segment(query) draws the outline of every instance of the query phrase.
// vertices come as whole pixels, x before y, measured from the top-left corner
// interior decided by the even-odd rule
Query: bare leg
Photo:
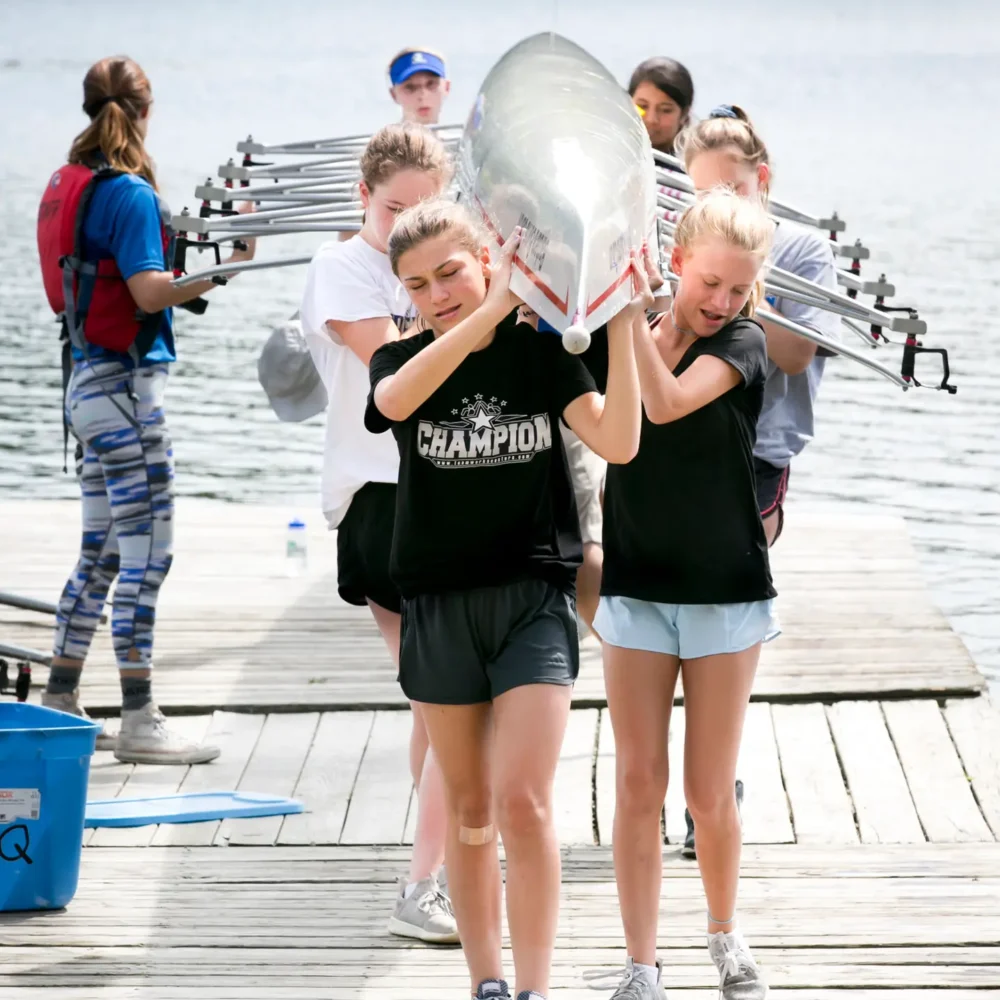
[[[777,538],[779,530],[781,526],[781,512],[777,509],[761,521],[765,531],[766,541],[769,548],[773,546]]]
[[[501,878],[492,799],[492,710],[489,704],[458,706],[421,703],[420,707],[436,757],[443,772],[448,810],[447,856],[449,888],[473,990],[485,979],[502,979],[501,940]]]
[[[412,884],[421,881],[439,870],[444,859],[446,831],[446,812],[443,780],[440,769],[429,749],[428,736],[419,704],[411,703],[413,718],[410,745],[410,769],[417,792],[417,817],[414,836],[414,844],[408,880]],[[398,668],[401,616],[368,600],[369,606],[394,662]]]
[[[710,933],[732,930],[738,886],[741,845],[741,830],[734,789],[737,760],[745,715],[760,653],[760,643],[738,653],[702,657],[683,662],[686,722],[685,753],[685,798],[697,831],[697,857],[708,904]]]
[[[494,759],[497,818],[507,857],[507,915],[516,976],[515,995],[528,990],[547,996],[558,920],[561,865],[552,809],[552,787],[570,707],[572,686],[533,684],[507,691],[494,701],[496,734]]]
[[[662,843],[660,819],[668,782],[668,736],[673,697],[680,665],[676,656],[617,647],[604,643],[604,667],[608,704],[616,744],[616,798],[613,851],[617,886],[628,954],[639,964],[654,966],[662,873]]]

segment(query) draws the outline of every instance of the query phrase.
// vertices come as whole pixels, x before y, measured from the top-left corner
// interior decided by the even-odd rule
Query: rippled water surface
[[[928,342],[949,347],[959,395],[898,389],[854,364],[830,362],[818,410],[818,437],[793,468],[794,497],[835,502],[847,511],[899,513],[908,520],[935,598],[988,675],[1000,681],[1000,442],[1000,203],[997,168],[1000,157],[1000,6],[978,0],[891,2],[880,0],[634,3],[622,9],[598,0],[567,2],[321,4],[305,0],[229,3],[179,1],[154,7],[111,1],[2,0],[0,21],[0,497],[74,497],[76,483],[62,472],[57,335],[41,291],[34,244],[34,219],[41,188],[83,123],[80,84],[87,67],[100,56],[125,51],[144,65],[157,97],[149,140],[167,200],[178,210],[248,132],[267,142],[362,132],[396,117],[385,91],[384,63],[406,44],[428,44],[446,51],[454,83],[446,118],[462,120],[486,69],[510,44],[535,31],[557,28],[590,50],[624,81],[637,61],[655,52],[679,57],[694,73],[701,113],[724,100],[749,108],[771,146],[778,195],[817,214],[836,208],[874,253],[867,271],[884,270],[897,286],[897,301],[917,304],[930,327]],[[313,509],[317,493],[322,420],[284,426],[273,417],[256,382],[256,352],[272,326],[296,308],[303,272],[277,271],[249,276],[217,292],[205,317],[178,317],[180,356],[168,395],[180,492],[237,501],[265,500]],[[279,237],[261,248],[260,255],[308,251],[319,237]]]

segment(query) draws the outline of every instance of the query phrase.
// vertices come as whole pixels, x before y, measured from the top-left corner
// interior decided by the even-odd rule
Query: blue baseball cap
[[[447,78],[445,64],[441,57],[430,52],[417,50],[413,52],[406,53],[396,58],[389,67],[389,77],[393,86],[400,84],[413,75],[420,72],[428,72],[445,79]]]

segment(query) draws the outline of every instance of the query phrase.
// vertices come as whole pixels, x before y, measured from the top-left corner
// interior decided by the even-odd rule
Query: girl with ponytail
[[[115,737],[100,733],[97,745],[127,762],[190,764],[212,760],[219,749],[196,744],[170,730],[152,699],[151,674],[156,599],[172,562],[174,497],[172,448],[164,417],[163,400],[170,364],[176,360],[171,308],[192,301],[216,286],[208,280],[178,288],[173,285],[173,240],[168,211],[157,196],[155,170],[145,145],[153,94],[143,69],[127,57],[110,57],[93,64],[83,82],[83,110],[90,121],[71,145],[66,164],[53,173],[41,200],[38,228],[40,264],[48,301],[63,322],[66,426],[77,440],[76,469],[81,488],[83,529],[80,556],[59,601],[51,667],[43,705],[86,717],[78,696],[81,671],[111,585],[118,578],[113,600],[112,635],[123,695],[120,733]],[[253,241],[228,259],[233,262],[253,258]]]

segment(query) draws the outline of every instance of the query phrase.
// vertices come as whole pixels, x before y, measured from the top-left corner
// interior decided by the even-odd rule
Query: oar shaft
[[[251,271],[282,267],[308,265],[312,259],[312,255],[301,255],[293,257],[248,261],[234,264],[213,266],[175,278],[172,283],[175,287],[182,287],[221,275],[229,275]]]

